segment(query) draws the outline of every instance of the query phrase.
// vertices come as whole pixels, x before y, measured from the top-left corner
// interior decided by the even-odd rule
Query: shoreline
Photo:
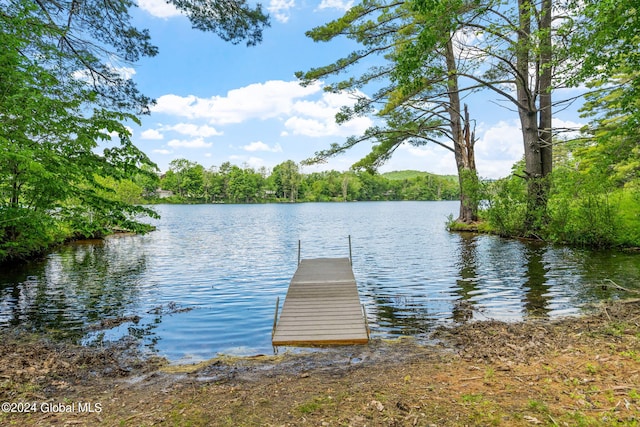
[[[244,358],[221,357],[196,365],[173,368],[161,359],[140,359],[125,343],[118,348],[85,348],[55,344],[33,337],[2,335],[0,350],[0,400],[4,402],[34,402],[38,404],[75,403],[72,411],[0,412],[0,424],[43,425],[267,425],[419,425],[432,426],[487,425],[636,425],[640,417],[640,305],[635,301],[601,304],[594,313],[554,320],[534,320],[511,323],[484,320],[440,329],[434,334],[437,344],[420,346],[410,339],[387,342],[378,339],[369,345],[339,348],[331,351]]]

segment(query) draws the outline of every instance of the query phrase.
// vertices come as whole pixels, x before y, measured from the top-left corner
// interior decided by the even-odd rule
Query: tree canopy
[[[156,166],[132,142],[128,125],[139,123],[138,115],[148,113],[153,100],[140,93],[130,76],[129,67],[142,57],[155,55],[159,52],[151,42],[148,31],[131,26],[130,8],[137,5],[132,1],[104,2],[93,0],[62,2],[43,0],[0,0],[0,216],[0,260],[28,257],[64,238],[98,236],[116,227],[140,232],[147,228],[136,219],[141,214],[154,215],[153,211],[108,196],[114,189],[104,183],[122,181],[137,174],[151,176]],[[241,0],[196,0],[172,2],[189,16],[195,28],[213,32],[234,44],[245,39],[249,45],[259,42],[268,20],[259,6],[251,7]]]
[[[480,91],[504,107],[505,114],[516,113],[520,123],[524,160],[514,168],[514,176],[525,184],[524,208],[511,210],[522,213],[506,233],[541,237],[555,234],[549,230],[557,225],[554,215],[561,215],[556,198],[549,206],[549,197],[557,198],[567,176],[567,158],[578,159],[575,173],[598,172],[614,185],[636,185],[639,170],[637,129],[639,124],[638,101],[639,30],[637,5],[633,1],[511,0],[365,0],[357,4],[342,17],[307,32],[315,41],[326,42],[338,37],[348,37],[360,43],[361,48],[329,65],[323,65],[299,74],[305,84],[314,79],[337,78],[326,90],[348,90],[360,96],[355,108],[344,108],[336,117],[338,123],[358,114],[375,114],[385,122],[319,152],[308,161],[316,162],[341,153],[362,142],[372,142],[371,152],[353,167],[375,168],[389,159],[401,144],[421,145],[435,143],[455,152],[460,176],[461,198],[466,193],[463,175],[465,171],[461,147],[473,152],[473,137],[456,138],[464,127],[455,122],[464,112],[456,98]],[[586,100],[583,113],[592,120],[578,140],[568,143],[563,133],[574,129],[553,128],[552,121],[554,111],[561,111],[581,97]],[[354,76],[340,77],[377,54],[386,61]],[[359,91],[373,83],[379,88],[368,96]],[[573,87],[584,89],[576,96],[559,90]],[[476,200],[486,196],[477,195],[478,185],[467,187]],[[564,169],[554,175],[554,157]],[[561,151],[554,155],[554,147]]]

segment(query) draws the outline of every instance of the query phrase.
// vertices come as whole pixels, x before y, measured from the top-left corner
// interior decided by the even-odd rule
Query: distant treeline
[[[455,200],[460,196],[457,176],[441,176],[425,172],[411,171],[393,172],[382,174],[349,171],[345,172],[329,171],[302,174],[298,165],[289,159],[270,170],[265,168],[255,169],[248,167],[241,168],[228,162],[206,169],[198,163],[178,158],[170,163],[170,169],[155,181],[147,176],[132,180],[128,188],[115,189],[118,195],[126,202],[185,203],[251,203],[284,202],[367,201],[386,200]]]

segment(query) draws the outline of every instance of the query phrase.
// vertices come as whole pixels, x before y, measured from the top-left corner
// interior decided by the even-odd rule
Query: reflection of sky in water
[[[555,316],[577,313],[583,303],[615,295],[600,288],[604,279],[634,287],[640,277],[640,255],[573,250],[498,238],[449,233],[443,228],[447,215],[457,212],[456,202],[372,202],[366,203],[239,205],[157,206],[163,218],[157,221],[158,230],[145,236],[115,237],[103,242],[78,243],[60,248],[42,261],[0,273],[0,326],[18,325],[60,336],[66,335],[95,343],[133,335],[150,349],[173,360],[198,361],[221,353],[246,355],[271,352],[270,337],[276,298],[283,300],[296,265],[298,240],[302,240],[302,258],[349,256],[347,235],[352,235],[353,267],[374,338],[407,335],[424,336],[439,324],[474,319],[518,320],[524,317]],[[79,331],[102,320],[135,315],[141,317],[137,323],[128,321],[109,329],[84,334]]]

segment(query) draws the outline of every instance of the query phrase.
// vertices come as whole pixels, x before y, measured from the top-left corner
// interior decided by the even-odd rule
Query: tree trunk
[[[545,178],[552,170],[551,126],[551,74],[551,0],[544,0],[538,29],[540,41],[539,55],[536,59],[536,74],[532,76],[530,72],[532,44],[531,24],[535,5],[529,0],[519,0],[519,26],[516,56],[516,86],[518,102],[518,108],[524,144],[525,173],[528,184],[528,196],[527,213],[524,226],[528,232],[535,233],[545,222],[548,193],[548,184]],[[540,107],[536,105],[536,95],[540,96]],[[531,81],[535,90],[531,89]]]
[[[22,185],[21,179],[22,171],[17,163],[13,163],[12,168],[12,179],[11,192],[9,204],[11,208],[15,208],[16,209],[20,207],[20,197]]]
[[[553,85],[552,46],[551,28],[552,20],[552,0],[543,0],[539,28],[541,34],[540,39],[540,59],[539,72],[540,120],[539,124],[541,144],[542,175],[546,177],[552,170],[553,163],[552,136],[552,89]]]
[[[446,45],[445,53],[448,75],[447,79],[449,103],[448,110],[455,157],[459,181],[460,193],[460,206],[458,222],[470,223],[477,220],[478,203],[474,193],[478,179],[475,161],[474,149],[475,137],[471,130],[468,109],[465,104],[463,118],[459,92],[456,60],[451,37]]]

